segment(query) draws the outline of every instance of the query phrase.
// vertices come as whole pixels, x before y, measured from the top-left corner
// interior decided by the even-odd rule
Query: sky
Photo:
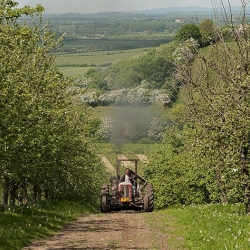
[[[111,11],[132,11],[150,9],[169,7],[185,7],[189,6],[206,7],[213,7],[214,2],[217,7],[220,0],[69,0],[71,1],[65,0],[16,0],[19,4],[19,8],[25,5],[29,5],[33,7],[37,4],[41,4],[45,9],[45,13],[63,13],[70,12],[87,13],[91,13]],[[232,6],[241,6],[241,0],[229,0]],[[225,6],[228,6],[228,0],[222,0]]]

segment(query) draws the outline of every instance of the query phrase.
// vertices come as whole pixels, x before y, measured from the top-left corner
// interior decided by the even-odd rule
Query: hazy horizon
[[[69,12],[88,13],[92,13],[112,11],[137,11],[142,10],[162,8],[169,7],[186,7],[190,6],[203,7],[211,7],[220,6],[220,0],[177,0],[173,1],[169,0],[115,0],[71,0],[69,5],[69,1],[63,0],[16,0],[19,2],[19,6],[29,5],[33,7],[37,4],[41,4],[45,9],[45,13],[64,13]],[[230,0],[230,4],[233,6],[241,6],[241,0]],[[223,5],[228,6],[228,0],[223,0]]]

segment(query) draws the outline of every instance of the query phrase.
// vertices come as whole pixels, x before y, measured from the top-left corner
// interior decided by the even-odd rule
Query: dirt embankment
[[[154,250],[152,249],[167,250],[169,249],[167,245],[168,236],[156,228],[151,228],[145,219],[145,216],[153,216],[155,213],[143,213],[121,212],[115,212],[117,213],[101,214],[93,214],[81,216],[78,220],[70,224],[59,233],[53,237],[42,240],[37,240],[31,245],[22,250],[38,250],[65,249],[63,250],[76,249],[80,250],[87,249],[102,249],[106,250],[113,249],[118,249],[125,250],[133,249]]]

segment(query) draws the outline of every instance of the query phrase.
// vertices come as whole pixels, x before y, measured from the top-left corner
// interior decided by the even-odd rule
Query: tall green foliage
[[[200,44],[202,40],[202,36],[200,30],[198,26],[194,24],[185,24],[187,25],[183,25],[178,32],[175,37],[175,40],[178,42],[183,42],[190,39],[191,38],[195,40]]]
[[[152,159],[147,167],[144,171],[147,179],[154,184],[155,196],[155,204],[157,208],[162,208],[173,205],[180,204],[186,204],[184,205],[204,203],[210,202],[210,194],[207,179],[208,174],[203,171],[193,156],[192,147],[189,143],[189,129],[180,130],[175,128],[169,129],[165,134],[164,140],[161,145],[158,145],[152,152],[151,159]]]
[[[17,8],[17,2],[11,1],[1,1],[0,10],[0,65],[0,164],[3,200],[4,205],[8,205],[8,198],[10,194],[10,203],[14,205],[18,190],[19,201],[22,202],[27,196],[29,189],[33,188],[33,199],[36,200],[37,196],[41,194],[41,190],[45,191],[46,198],[60,199],[65,198],[93,197],[96,192],[96,185],[100,179],[102,172],[99,160],[95,153],[95,149],[90,139],[86,137],[85,128],[89,122],[90,118],[85,108],[77,106],[73,101],[70,90],[74,82],[64,77],[55,66],[54,58],[48,54],[61,40],[56,41],[47,26],[41,26],[41,14],[44,8],[38,4],[35,8],[27,7]],[[26,23],[21,23],[19,18],[23,15],[27,15],[31,17]]]
[[[250,213],[250,157],[249,150],[250,140],[249,133],[250,129],[248,118],[250,115],[250,102],[249,55],[250,50],[249,41],[249,28],[245,21],[245,12],[246,2],[242,0],[243,10],[241,20],[243,24],[236,26],[232,18],[225,13],[225,20],[235,42],[229,43],[224,42],[223,34],[217,33],[220,40],[204,52],[203,50],[196,51],[194,55],[196,58],[194,64],[184,64],[177,60],[176,65],[178,69],[178,78],[184,85],[186,96],[185,102],[189,109],[189,118],[196,130],[195,141],[194,146],[200,147],[209,160],[202,168],[209,168],[214,173],[214,177],[220,194],[221,202],[225,203],[230,202],[244,201],[246,208],[246,212]]]
[[[215,34],[216,34],[214,25],[212,20],[210,19],[205,19],[199,24],[199,28],[202,36],[202,45],[203,47],[208,45],[212,42],[218,39],[216,37]]]

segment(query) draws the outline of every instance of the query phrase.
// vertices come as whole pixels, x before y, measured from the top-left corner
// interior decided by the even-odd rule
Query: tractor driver
[[[134,177],[132,173],[131,173],[129,168],[127,168],[126,167],[125,172],[120,178],[120,182],[127,182],[131,183],[134,187]]]
[[[131,172],[129,168],[127,168],[126,167],[125,172],[120,178],[120,182],[124,182],[131,183],[132,185],[132,193],[133,201],[135,196],[134,176]]]

